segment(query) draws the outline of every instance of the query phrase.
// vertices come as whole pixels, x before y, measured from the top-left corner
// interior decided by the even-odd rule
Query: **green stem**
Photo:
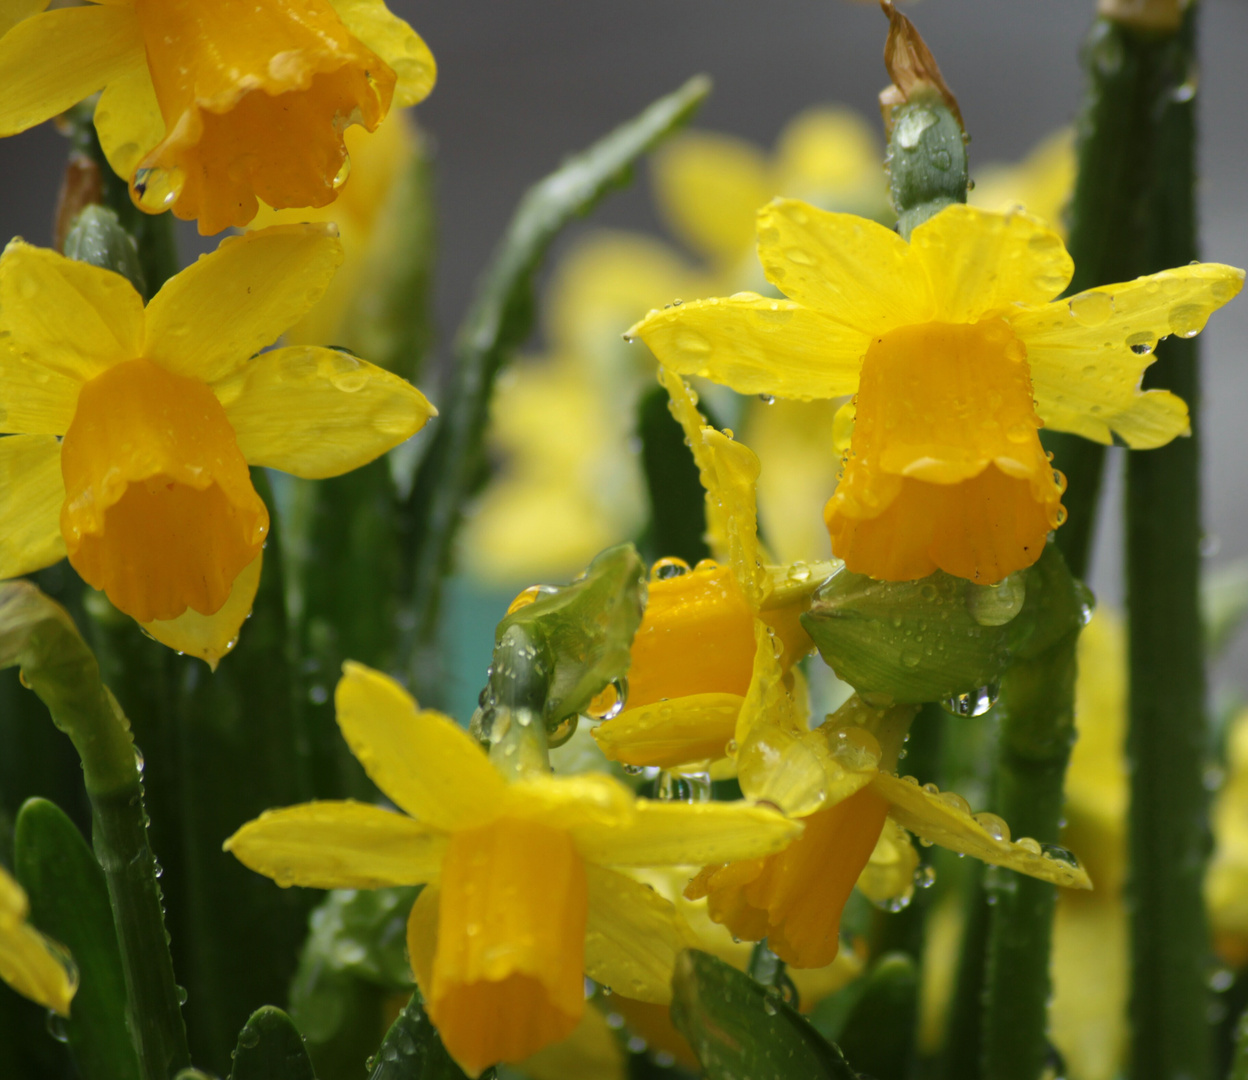
[[[1127,470],[1126,547],[1129,648],[1129,714],[1127,744],[1130,782],[1128,909],[1131,913],[1131,1076],[1139,1080],[1203,1079],[1211,1075],[1211,1032],[1207,1017],[1206,964],[1210,946],[1201,889],[1209,840],[1204,772],[1209,745],[1203,639],[1199,600],[1201,519],[1198,368],[1194,341],[1171,338],[1157,348],[1157,361],[1146,375],[1145,387],[1166,387],[1186,400],[1191,411],[1193,435],[1157,450],[1129,455]],[[1195,4],[1178,34],[1150,46],[1156,150],[1148,208],[1154,225],[1143,270],[1184,265],[1197,256],[1194,181],[1195,105],[1193,83]]]
[[[1228,1080],[1248,1080],[1248,1009],[1239,1018],[1235,1027],[1235,1039],[1232,1063],[1228,1076]]]
[[[1155,217],[1146,209],[1152,175],[1170,165],[1155,128],[1159,58],[1168,43],[1100,18],[1094,25],[1082,50],[1087,86],[1077,129],[1077,175],[1069,212],[1069,248],[1075,267],[1068,293],[1128,280],[1164,267],[1152,264],[1146,250],[1149,240],[1164,223],[1165,214]],[[1086,578],[1103,475],[1105,446],[1066,433],[1046,432],[1043,440],[1069,482],[1064,501],[1070,519],[1057,534],[1057,541],[1075,577]]]
[[[101,680],[97,663],[66,612],[25,581],[0,585],[0,667],[19,665],[24,683],[47,705],[54,723],[70,737],[82,761],[85,785],[93,810],[93,846],[105,873],[122,960],[129,1007],[129,1018],[143,1080],[163,1080],[190,1064],[184,1024],[166,935],[155,859],[148,841],[140,768],[126,718]]]
[[[1017,838],[1027,836],[1045,845],[1059,840],[1065,771],[1075,736],[1074,705],[1077,637],[1082,622],[1079,589],[1055,548],[1048,548],[1029,581],[1027,603],[1019,618],[1037,617],[1029,642],[1019,649],[1002,682],[994,809],[1006,819]],[[993,904],[989,927],[982,1035],[983,1073],[989,1080],[1040,1080],[1048,1056],[1047,1005],[1051,992],[1049,969],[1056,886],[1005,870],[988,871],[989,902]]]

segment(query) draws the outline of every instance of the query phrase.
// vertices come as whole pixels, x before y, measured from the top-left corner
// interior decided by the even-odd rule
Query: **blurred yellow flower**
[[[78,987],[78,974],[66,951],[33,928],[27,921],[29,909],[28,897],[18,882],[0,866],[0,979],[25,997],[63,1016],[69,1016],[71,1001]]]
[[[343,133],[351,164],[351,182],[343,187],[334,202],[325,207],[276,210],[262,206],[251,226],[256,229],[281,224],[324,222],[336,224],[343,247],[343,261],[321,300],[284,334],[287,344],[344,346],[361,355],[378,356],[381,348],[375,323],[385,317],[375,309],[386,278],[403,257],[393,249],[404,238],[394,219],[405,212],[403,183],[419,152],[420,136],[408,115],[399,111],[373,133],[356,124]]]
[[[638,398],[652,385],[654,360],[647,352],[624,348],[619,335],[640,311],[685,297],[758,284],[753,252],[753,219],[758,206],[779,192],[804,198],[823,206],[889,217],[879,143],[864,120],[850,110],[827,105],[802,112],[782,130],[773,155],[742,139],[708,132],[681,133],[668,142],[652,159],[656,206],[674,234],[704,261],[701,270],[666,244],[642,236],[607,232],[592,234],[562,260],[546,299],[548,356],[515,366],[500,382],[492,414],[492,441],[503,466],[465,529],[466,561],[502,583],[561,578],[578,570],[603,547],[636,534],[644,523],[644,490],[633,442]],[[830,413],[823,403],[776,402],[772,407],[752,402],[741,428],[765,461],[778,461],[761,480],[759,499],[770,543],[785,560],[824,558],[829,542],[811,497],[834,483],[836,467],[824,438]],[[814,442],[824,454],[794,454],[794,446]]]
[[[626,995],[661,1004],[669,1002],[672,964],[689,936],[671,904],[614,868],[698,863],[713,858],[758,856],[781,848],[801,827],[771,810],[739,803],[680,804],[638,800],[629,789],[604,773],[572,776],[528,775],[508,782],[470,736],[442,714],[420,709],[396,682],[377,672],[349,662],[336,692],[338,722],[350,746],[377,786],[413,817],[354,802],[319,802],[268,812],[239,830],[224,846],[247,865],[286,886],[361,888],[426,883],[408,919],[409,956],[428,1011],[451,1055],[473,1076],[498,1061],[517,1062],[572,1033],[585,1011],[582,972]]]
[[[251,485],[248,465],[267,466],[307,478],[332,477],[362,465],[411,436],[436,410],[407,382],[340,351],[299,345],[260,353],[321,296],[342,258],[332,225],[281,226],[230,239],[167,282],[148,306],[123,276],[13,240],[0,258],[0,432],[14,433],[0,440],[0,579],[29,573],[67,557],[81,576],[168,646],[200,657],[213,664],[232,647],[257,590],[269,513]]]
[[[196,219],[203,235],[249,223],[261,201],[273,207],[322,206],[333,201],[350,168],[342,132],[354,123],[373,131],[393,105],[413,105],[432,90],[436,66],[424,42],[380,0],[117,0],[46,11],[37,1],[8,6],[0,21],[1,136],[17,133],[48,119],[103,88],[95,113],[96,127],[110,166],[129,182],[135,203],[151,213],[171,208],[179,218]]]
[[[967,198],[971,205],[993,211],[1009,211],[1019,207],[1045,221],[1065,239],[1066,234],[1065,211],[1074,187],[1076,168],[1073,129],[1065,128],[1054,133],[1037,144],[1022,161],[1015,165],[994,164],[975,170],[974,185]]]
[[[743,393],[810,399],[856,394],[856,416],[843,475],[824,512],[834,551],[851,570],[886,580],[913,580],[938,570],[983,583],[995,582],[1038,559],[1049,531],[1063,522],[1063,478],[1054,474],[1037,435],[1042,424],[1109,444],[1115,434],[1134,449],[1157,447],[1188,431],[1187,405],[1166,390],[1139,391],[1140,378],[1159,337],[1196,335],[1212,312],[1239,293],[1244,271],[1217,264],[1193,265],[1051,301],[1069,282],[1073,266],[1058,234],[1026,213],[1000,214],[954,204],[917,228],[909,243],[874,221],[779,198],[758,211],[759,257],[768,280],[792,299],[775,300],[749,292],[654,311],[628,333],[644,340],[664,364],[678,373],[705,377]]]

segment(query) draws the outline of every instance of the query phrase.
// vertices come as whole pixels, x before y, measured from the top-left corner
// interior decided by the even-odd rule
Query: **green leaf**
[[[659,385],[644,395],[638,405],[637,428],[642,444],[642,463],[649,496],[650,520],[645,539],[648,558],[678,557],[693,565],[711,554],[704,537],[707,528],[704,495],[697,466],[685,441],[684,432],[668,408],[669,394]],[[706,406],[704,401],[699,405],[705,416]]]
[[[918,1013],[918,974],[914,960],[907,953],[893,952],[880,957],[863,980],[861,992],[840,1036],[840,1049],[858,1070],[878,1080],[904,1080],[910,1073],[914,1060]]]
[[[23,805],[16,822],[14,862],[17,877],[29,896],[31,921],[39,930],[68,948],[79,970],[80,980],[69,1019],[57,1020],[83,1080],[137,1080],[140,1070],[125,1018],[125,984],[104,872],[76,826],[55,804],[43,799],[31,799]]]
[[[441,1042],[436,1030],[424,1011],[418,993],[414,993],[387,1033],[372,1063],[369,1080],[466,1080],[466,1074],[452,1059]],[[493,1080],[495,1071],[492,1067],[481,1074],[481,1080]]]
[[[254,1012],[239,1033],[229,1080],[317,1080],[299,1031],[286,1013],[274,1006],[264,1006]]]
[[[711,954],[689,949],[678,958],[673,979],[672,1021],[693,1047],[709,1080],[749,1077],[753,1080],[857,1080],[857,1075],[836,1046],[824,1040],[804,1017],[772,992]]]
[[[64,253],[68,258],[116,272],[126,277],[140,295],[146,295],[146,286],[134,240],[122,227],[116,213],[101,205],[88,205],[78,215],[65,238]]]
[[[496,648],[487,700],[508,704],[533,700],[550,730],[566,718],[584,711],[596,694],[628,671],[632,639],[641,621],[645,596],[645,568],[631,543],[610,548],[598,555],[579,580],[546,594],[502,619],[495,632]],[[518,643],[513,654],[506,644],[514,640]],[[528,680],[522,688],[514,684]]]
[[[422,701],[436,702],[442,687],[436,647],[442,582],[450,563],[455,534],[467,501],[489,474],[482,446],[495,379],[515,348],[524,341],[533,323],[532,277],[552,241],[569,222],[587,213],[608,191],[622,186],[629,180],[634,162],[687,120],[709,92],[710,80],[699,75],[584,151],[574,156],[525,194],[484,276],[475,299],[458,334],[449,384],[432,396],[441,411],[403,512],[409,530],[402,564],[412,576],[401,584],[405,603],[416,616],[400,662],[407,669]]]

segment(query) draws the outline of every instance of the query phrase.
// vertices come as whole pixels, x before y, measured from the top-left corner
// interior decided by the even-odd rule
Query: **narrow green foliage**
[[[908,102],[893,108],[886,160],[893,206],[898,216],[897,227],[901,236],[908,240],[912,231],[948,205],[967,202],[968,165],[963,127],[947,104],[933,95],[927,99]]]
[[[1127,466],[1126,549],[1129,659],[1127,751],[1130,782],[1127,907],[1131,915],[1130,1075],[1135,1080],[1206,1079],[1212,1072],[1206,967],[1209,939],[1202,889],[1210,843],[1204,775],[1210,746],[1200,594],[1201,554],[1200,384],[1195,341],[1176,336],[1157,345],[1157,362],[1145,373],[1144,388],[1165,387],[1189,403],[1193,434],[1152,452],[1129,455]],[[1195,23],[1199,5],[1190,6],[1178,34],[1128,45],[1148,66],[1148,103],[1152,154],[1141,163],[1151,178],[1144,209],[1153,227],[1144,237],[1142,272],[1183,265],[1197,257],[1195,187]]]
[[[1207,656],[1215,661],[1230,645],[1248,617],[1248,560],[1238,560],[1201,575],[1201,606]]]
[[[909,954],[895,952],[881,955],[864,977],[860,996],[846,1022],[840,1037],[840,1048],[856,1069],[878,1080],[905,1080],[913,1067],[916,1050],[919,976],[916,962]]]
[[[450,1057],[423,1009],[418,992],[414,993],[387,1033],[376,1055],[372,1060],[369,1080],[466,1080],[466,1074]],[[480,1080],[494,1080],[495,1071],[492,1067],[481,1074]]]
[[[1031,632],[1015,651],[1014,659],[1002,681],[994,808],[1008,821],[1015,836],[1028,836],[1045,845],[1059,841],[1065,770],[1075,738],[1074,709],[1077,640],[1087,612],[1086,590],[1072,577],[1057,547],[1050,545],[1032,571],[1023,618],[1031,622]],[[994,867],[985,880],[993,906],[990,919],[982,1033],[984,1075],[995,1080],[1040,1080],[1047,1059],[1047,1007],[1051,992],[1049,969],[1056,886]]]
[[[123,229],[115,212],[103,206],[89,205],[80,212],[66,236],[63,253],[69,258],[119,273],[126,277],[140,295],[146,295],[146,285],[138,253],[132,237]]]
[[[53,1021],[59,1026],[82,1080],[138,1080],[139,1067],[127,1025],[125,983],[104,873],[77,827],[56,805],[44,799],[32,799],[23,806],[16,823],[14,862],[16,875],[29,896],[31,921],[41,931],[68,948],[80,973],[80,985],[73,999],[70,1017]]]
[[[454,538],[466,501],[478,490],[486,475],[483,441],[495,379],[515,348],[525,340],[533,321],[532,276],[552,241],[570,221],[587,213],[605,193],[628,182],[634,162],[687,120],[710,91],[709,79],[697,76],[582,153],[573,156],[524,196],[486,273],[457,338],[449,382],[435,398],[440,411],[431,442],[417,470],[405,516],[418,525],[406,539],[403,564],[411,576],[400,584],[406,605],[416,618],[401,660],[410,671],[421,700],[436,699],[439,690],[436,651],[442,581],[450,565]]]
[[[47,704],[54,723],[72,739],[82,761],[84,778],[93,813],[93,846],[105,873],[121,953],[134,1037],[143,1080],[166,1080],[170,1073],[189,1064],[185,1030],[167,942],[156,863],[149,844],[139,765],[126,718],[100,677],[99,666],[66,612],[27,582],[17,581],[0,584],[0,667],[19,665],[24,682]]]
[[[706,530],[705,504],[698,470],[680,425],[670,413],[668,392],[659,385],[643,396],[638,405],[637,430],[641,440],[641,458],[650,504],[649,522],[642,545],[650,560],[666,557],[680,557],[691,565],[711,555],[704,537]]]
[[[1227,1080],[1248,1080],[1248,1010],[1240,1015],[1235,1027],[1235,1040],[1233,1057],[1230,1071]]]
[[[856,1074],[836,1046],[824,1040],[812,1025],[776,993],[710,954],[689,949],[679,956],[673,977],[672,1021],[693,1047],[708,1080],[728,1080],[732,1077],[749,1077],[753,1080],[856,1080]]]
[[[254,1012],[239,1033],[229,1080],[317,1080],[301,1035],[287,1014],[274,1006],[264,1006]]]

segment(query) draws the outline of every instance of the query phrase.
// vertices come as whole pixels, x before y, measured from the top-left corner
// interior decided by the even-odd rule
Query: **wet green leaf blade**
[[[116,940],[105,875],[89,846],[69,817],[49,800],[32,798],[23,805],[16,822],[14,856],[15,871],[31,902],[31,920],[38,929],[68,948],[79,970],[80,982],[68,1019],[61,1021],[71,1055],[83,1080],[138,1080],[139,1066],[125,1017],[126,991],[120,951]]]
[[[375,1058],[368,1080],[466,1080],[466,1074],[452,1059],[441,1042],[436,1030],[424,1011],[418,993],[414,993],[387,1033]],[[481,1080],[493,1080],[494,1071],[491,1067],[481,1074]]]
[[[300,1033],[285,1012],[273,1006],[263,1006],[251,1015],[239,1034],[229,1080],[317,1080]]]
[[[836,1046],[824,1040],[806,1019],[772,992],[712,955],[689,949],[679,956],[673,978],[672,1021],[693,1047],[709,1080],[727,1080],[745,1077],[760,1080],[857,1080],[857,1075]]]

